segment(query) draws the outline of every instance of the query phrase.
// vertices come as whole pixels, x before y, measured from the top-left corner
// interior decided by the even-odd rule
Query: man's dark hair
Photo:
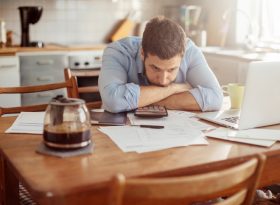
[[[169,59],[178,55],[183,56],[185,51],[186,43],[186,35],[182,27],[173,21],[169,19],[162,16],[158,16],[150,20],[147,24],[143,34],[142,45],[143,51],[146,58],[148,54],[155,55],[162,59]]]

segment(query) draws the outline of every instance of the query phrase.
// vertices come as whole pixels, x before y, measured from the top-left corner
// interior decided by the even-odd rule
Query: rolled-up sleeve
[[[137,108],[138,104],[138,101],[140,93],[140,86],[134,83],[128,83],[127,76],[128,70],[130,66],[132,66],[130,59],[119,51],[113,48],[109,47],[104,50],[103,59],[101,71],[99,77],[98,85],[101,96],[104,109],[111,112],[115,113],[119,112],[128,111]]]
[[[221,108],[223,99],[223,94],[221,90],[220,86],[214,74],[208,65],[203,54],[200,49],[194,45],[186,57],[189,64],[189,68],[187,72],[187,80],[193,88],[190,92],[196,100],[202,111],[209,111],[218,110]]]

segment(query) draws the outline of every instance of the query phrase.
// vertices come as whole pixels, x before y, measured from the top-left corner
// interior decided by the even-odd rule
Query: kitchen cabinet
[[[35,85],[46,84],[64,81],[64,68],[68,68],[78,70],[86,70],[90,69],[97,70],[101,67],[101,63],[102,59],[103,49],[89,51],[85,50],[65,52],[60,51],[34,52],[26,52],[18,53],[20,60],[20,72],[21,86]],[[23,94],[21,97],[22,105],[28,105],[46,103],[53,97],[60,94],[67,95],[65,90],[56,90],[52,91],[44,92],[32,94]],[[85,76],[81,78],[78,77],[78,86],[85,86],[94,85],[96,86],[98,82],[98,76],[90,77]],[[81,98],[85,98],[87,101],[100,100],[100,95],[97,93],[91,94],[85,94],[81,93]]]
[[[204,53],[204,55],[208,63],[208,64],[216,76],[221,86],[230,83],[239,83],[244,84],[245,82],[248,69],[250,61],[251,60],[246,60],[218,54],[206,53]]]
[[[0,56],[0,87],[9,87],[20,86],[20,77],[19,64],[19,60],[17,56]],[[0,94],[0,106],[5,107],[16,106],[20,106],[21,104],[21,99],[19,94]]]
[[[65,81],[64,76],[63,70],[68,66],[68,62],[67,53],[60,52],[56,53],[57,52],[50,52],[36,53],[19,53],[20,65],[20,72],[21,86],[36,85],[48,84],[52,83]],[[57,95],[66,95],[66,89],[59,89],[61,90],[56,90],[44,92],[28,94],[22,94],[21,99],[23,105],[28,105],[44,103],[48,103],[51,99],[53,97]]]

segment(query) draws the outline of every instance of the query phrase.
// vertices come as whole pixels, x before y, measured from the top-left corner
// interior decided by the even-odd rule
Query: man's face
[[[143,54],[142,58],[144,62],[144,67],[146,76],[149,82],[154,85],[161,86],[167,86],[173,82],[176,78],[180,65],[182,57],[179,55],[176,56],[167,60],[163,60],[158,57],[155,55],[148,54],[145,59]]]

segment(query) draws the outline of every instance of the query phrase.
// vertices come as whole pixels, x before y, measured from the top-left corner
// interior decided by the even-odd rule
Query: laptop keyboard
[[[229,117],[223,118],[221,119],[231,123],[237,124],[239,120],[239,116],[232,116],[234,117]]]

